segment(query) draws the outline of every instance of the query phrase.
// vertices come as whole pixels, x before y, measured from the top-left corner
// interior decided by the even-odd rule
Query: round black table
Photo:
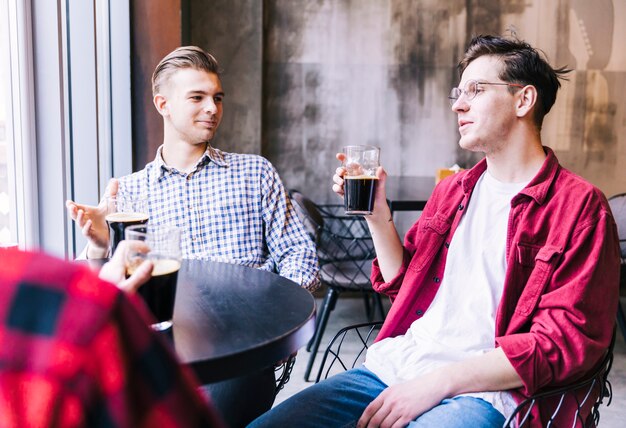
[[[244,375],[271,366],[290,355],[306,344],[314,333],[315,302],[311,294],[293,282],[276,274],[238,265],[196,260],[184,260],[179,273],[172,331],[174,347],[180,359],[192,368],[202,383],[209,383]]]

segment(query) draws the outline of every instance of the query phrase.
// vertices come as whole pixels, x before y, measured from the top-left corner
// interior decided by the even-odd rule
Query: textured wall
[[[223,120],[213,143],[216,147],[227,151],[260,154],[261,150],[262,48],[262,24],[263,2],[256,0],[211,0],[187,0],[189,9],[189,31],[190,43],[201,47],[214,55],[220,64],[223,73],[221,79],[225,94]]]
[[[151,77],[155,67],[164,56],[181,44],[181,22],[180,18],[181,0],[131,0],[131,33],[132,104],[133,126],[133,171],[143,168],[146,163],[154,159],[156,150],[163,142],[163,130],[162,119],[152,103]]]
[[[334,155],[343,145],[367,143],[381,146],[383,163],[391,175],[432,175],[436,167],[456,163],[471,166],[478,158],[459,149],[455,115],[450,110],[446,95],[459,81],[455,67],[471,35],[482,33],[504,33],[513,27],[519,37],[542,49],[553,65],[568,65],[576,70],[564,85],[553,111],[547,116],[543,133],[544,143],[556,149],[563,164],[599,186],[609,195],[626,189],[626,114],[624,98],[626,79],[625,27],[615,24],[626,20],[626,1],[622,0],[505,0],[265,0],[262,153],[275,164],[288,186],[306,190],[316,201],[332,200],[329,188],[330,177],[336,166]]]

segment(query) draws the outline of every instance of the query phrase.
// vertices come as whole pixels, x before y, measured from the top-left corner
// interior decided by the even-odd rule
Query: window
[[[0,1],[0,12],[0,246],[5,246],[17,241],[17,233],[14,220],[16,215],[14,199],[15,195],[13,181],[10,177],[9,170],[13,171],[12,159],[9,154],[14,150],[9,150],[12,143],[9,139],[9,112],[11,108],[9,95],[10,91],[10,63],[8,13],[8,4],[4,1]]]

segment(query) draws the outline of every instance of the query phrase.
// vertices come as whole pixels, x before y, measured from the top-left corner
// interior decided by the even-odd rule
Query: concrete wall
[[[261,107],[262,93],[262,24],[263,2],[256,0],[214,0],[210,1],[188,0],[189,30],[190,44],[199,46],[216,56],[222,70],[222,83],[225,94],[223,119],[213,145],[225,151],[261,154],[261,137],[262,111]]]
[[[156,150],[163,142],[163,130],[162,119],[152,102],[151,76],[156,66],[165,55],[181,45],[181,0],[131,0],[131,41],[132,99],[133,133],[133,171],[142,169],[146,163],[154,159]]]
[[[382,146],[382,161],[390,174],[412,176],[433,175],[436,168],[457,163],[469,167],[479,158],[459,149],[456,121],[446,98],[451,87],[458,84],[456,66],[471,35],[483,33],[503,34],[512,29],[521,38],[542,49],[554,66],[567,65],[575,69],[543,126],[544,143],[554,148],[563,164],[599,186],[608,195],[626,190],[626,51],[622,47],[626,34],[626,2],[622,0],[327,0],[204,1],[190,0],[191,41],[216,54],[225,71],[222,81],[227,91],[224,119],[215,144],[228,150],[263,154],[275,164],[288,187],[297,187],[321,202],[334,199],[330,191],[330,178],[337,165],[334,155],[343,145],[367,143]]]

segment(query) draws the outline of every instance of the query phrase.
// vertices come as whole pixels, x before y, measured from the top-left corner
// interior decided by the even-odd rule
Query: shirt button
[[[461,203],[458,207],[458,210],[463,210],[464,209],[464,205],[462,204]]]
[[[417,310],[416,313],[416,315],[420,316],[423,315],[423,311],[421,310]]]
[[[435,283],[439,283],[440,282],[440,278],[438,277],[434,277],[433,280]]]

